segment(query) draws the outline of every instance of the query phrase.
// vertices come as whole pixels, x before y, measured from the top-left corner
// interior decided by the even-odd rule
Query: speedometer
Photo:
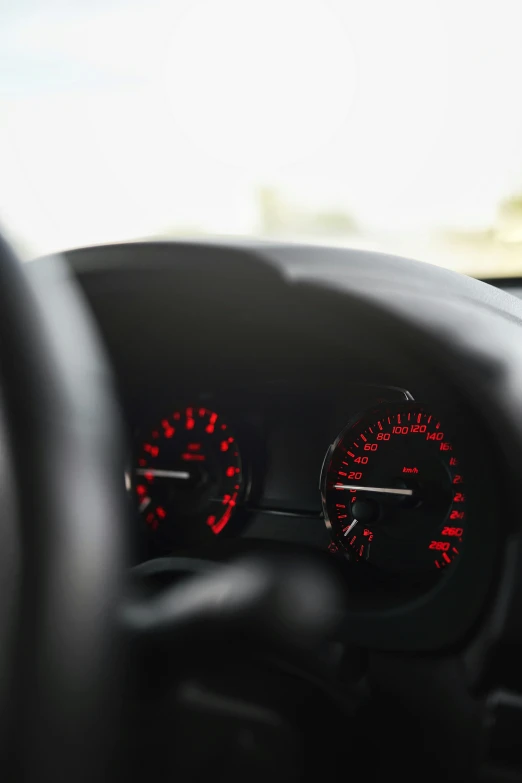
[[[144,521],[153,554],[170,554],[174,549],[205,545],[224,530],[243,495],[244,485],[242,464],[238,443],[227,422],[217,413],[201,406],[189,406],[164,417],[140,445],[135,472],[135,491],[140,515]]]
[[[330,448],[325,459],[321,480],[322,497],[325,520],[334,541],[334,548],[346,552],[352,560],[365,561],[391,573],[424,572],[444,569],[459,556],[467,520],[466,489],[462,465],[442,422],[425,406],[411,402],[375,408],[347,426]]]

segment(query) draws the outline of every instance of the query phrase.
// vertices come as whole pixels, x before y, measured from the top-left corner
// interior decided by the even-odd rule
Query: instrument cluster
[[[218,557],[235,546],[274,539],[281,543],[318,547],[348,564],[364,584],[399,583],[414,586],[430,584],[458,559],[465,537],[468,515],[465,465],[461,464],[450,433],[432,405],[414,400],[409,392],[399,389],[355,385],[344,401],[332,406],[321,400],[264,399],[222,402],[208,394],[178,403],[149,418],[136,430],[132,468],[129,479],[138,518],[139,560],[185,554]]]

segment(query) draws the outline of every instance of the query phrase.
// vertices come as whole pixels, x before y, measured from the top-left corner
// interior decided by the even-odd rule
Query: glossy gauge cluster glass
[[[417,403],[407,402],[378,408],[362,416],[347,427],[333,444],[326,457],[321,480],[324,514],[334,542],[332,548],[349,554],[350,559],[366,562],[391,573],[420,573],[444,569],[459,556],[467,521],[466,488],[462,466],[442,422],[429,410]]]
[[[162,553],[199,544],[205,544],[223,532],[230,520],[241,497],[244,485],[241,457],[236,439],[229,426],[217,413],[202,406],[191,406],[175,411],[161,420],[149,433],[140,446],[135,468],[135,490],[139,512],[156,550]]]

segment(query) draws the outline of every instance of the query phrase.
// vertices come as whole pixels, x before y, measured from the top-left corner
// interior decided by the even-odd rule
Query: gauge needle
[[[354,527],[358,524],[358,520],[356,519],[354,519],[352,523],[349,526],[344,533],[344,536],[347,536]]]
[[[169,478],[181,480],[189,480],[191,474],[186,471],[180,471],[157,469],[139,468],[135,471],[137,475],[141,475],[145,476],[149,475],[153,477],[164,478]]]
[[[388,488],[368,486],[364,486],[357,484],[335,484],[333,488],[340,490],[359,490],[367,492],[379,493],[406,496],[413,496],[414,492],[412,489],[404,489]]]

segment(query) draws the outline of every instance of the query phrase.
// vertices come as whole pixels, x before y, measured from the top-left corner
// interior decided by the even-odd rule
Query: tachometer
[[[241,458],[237,441],[228,424],[215,412],[203,407],[195,406],[177,410],[163,419],[150,433],[140,447],[135,468],[135,489],[139,510],[157,552],[166,553],[176,548],[205,543],[221,533],[229,522],[243,491],[244,484]]]
[[[332,445],[325,459],[321,481],[322,496],[325,519],[334,540],[334,547],[348,552],[351,559],[368,562],[389,572],[422,572],[445,568],[459,555],[467,519],[466,490],[462,466],[442,422],[429,410],[417,403],[409,402],[380,407],[364,415],[346,428]]]

